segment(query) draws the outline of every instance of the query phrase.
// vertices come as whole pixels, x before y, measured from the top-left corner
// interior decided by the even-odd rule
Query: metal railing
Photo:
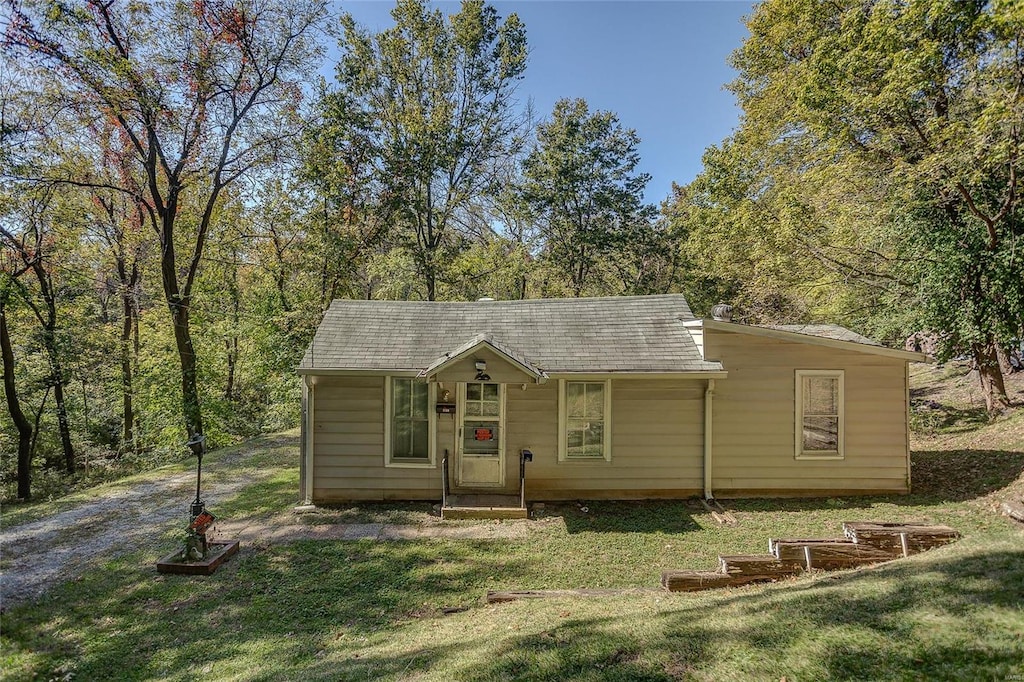
[[[528,461],[532,462],[533,452],[527,449],[520,450],[520,507],[526,509],[525,498],[525,463]]]
[[[442,461],[442,508],[447,507],[447,500],[450,493],[449,486],[449,450],[445,449]]]

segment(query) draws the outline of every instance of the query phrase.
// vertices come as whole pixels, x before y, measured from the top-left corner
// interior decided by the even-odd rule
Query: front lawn
[[[15,608],[2,616],[5,679],[399,680],[590,679],[1002,679],[1021,672],[1024,659],[1024,533],[992,512],[986,493],[1021,485],[1010,477],[1024,469],[1024,453],[975,454],[972,476],[958,479],[957,500],[931,489],[908,497],[739,502],[727,504],[740,523],[722,528],[694,502],[621,503],[601,502],[548,506],[540,520],[486,523],[524,523],[526,535],[516,540],[300,541],[247,547],[210,579],[157,575],[152,562],[175,543],[175,536],[155,538],[152,546],[87,572],[81,580],[58,587],[39,603]],[[660,571],[670,568],[713,568],[718,552],[763,552],[768,536],[835,535],[843,520],[924,520],[953,525],[965,535],[961,542],[911,558],[860,571],[811,575],[773,585],[685,595],[657,592]],[[651,593],[610,598],[546,600],[489,606],[482,602],[488,588],[648,587]],[[226,505],[234,516],[265,515],[267,499],[285,499],[294,482],[291,453],[280,447],[279,473]],[[384,519],[431,523],[428,504],[399,510],[372,506],[324,512],[322,520]],[[917,467],[936,479],[943,462],[931,456]]]
[[[997,513],[999,500],[1024,498],[1024,413],[961,430],[955,422],[915,438],[913,461],[914,494],[908,496],[726,502],[739,524],[720,527],[698,502],[587,502],[548,506],[536,520],[496,522],[441,522],[427,504],[365,505],[292,516],[297,476],[295,435],[251,441],[262,477],[213,510],[224,520],[259,519],[266,523],[400,523],[425,527],[497,523],[518,525],[512,539],[383,541],[300,540],[247,545],[209,579],[157,575],[154,560],[175,547],[180,529],[51,591],[42,601],[10,609],[0,617],[0,665],[5,679],[74,680],[759,680],[1001,680],[1024,678],[1024,529]],[[963,534],[961,541],[914,557],[851,571],[811,574],[775,584],[689,594],[671,594],[657,590],[662,569],[714,568],[718,553],[765,552],[768,537],[835,536],[847,520],[926,521],[951,525]],[[635,586],[649,591],[617,597],[538,600],[486,606],[486,590]],[[957,407],[942,393],[928,398]]]

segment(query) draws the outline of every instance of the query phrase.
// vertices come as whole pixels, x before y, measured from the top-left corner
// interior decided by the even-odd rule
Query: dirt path
[[[143,547],[154,547],[160,544],[162,535],[178,526],[183,532],[188,516],[188,505],[194,495],[195,473],[189,472],[170,476],[165,479],[114,490],[61,511],[49,517],[0,529],[0,554],[3,560],[0,576],[0,608],[6,609],[17,604],[37,599],[53,586],[73,579],[95,564]],[[272,518],[223,519],[216,525],[214,537],[238,539],[255,546],[304,538],[344,540],[391,540],[437,538],[491,539],[521,537],[527,533],[523,524],[482,524],[447,526],[443,522],[421,526],[392,525],[379,523],[329,524],[304,521],[286,508]],[[204,501],[213,509],[245,488],[266,479],[276,472],[246,466],[247,452],[237,452],[203,468],[205,472],[218,473],[218,481],[203,492]]]
[[[165,479],[114,490],[101,497],[84,501],[49,517],[4,528],[0,532],[4,570],[0,572],[0,592],[3,608],[38,598],[51,586],[77,577],[90,565],[155,543],[167,531],[177,525],[183,528],[188,518],[188,505],[194,496],[195,473],[190,472],[171,475]],[[215,488],[203,494],[204,500],[211,507],[261,479],[246,468],[243,475],[216,484]],[[229,469],[246,458],[242,453],[221,459],[216,465],[216,469]]]

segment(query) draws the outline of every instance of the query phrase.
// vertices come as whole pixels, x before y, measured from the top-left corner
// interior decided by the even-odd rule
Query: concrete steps
[[[520,497],[512,495],[486,494],[456,494],[448,496],[446,503],[441,509],[441,519],[523,519],[528,518],[528,509],[520,503]]]

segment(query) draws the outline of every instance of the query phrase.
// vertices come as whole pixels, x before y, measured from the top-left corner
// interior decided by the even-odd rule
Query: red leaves
[[[193,0],[192,7],[193,15],[209,30],[212,43],[220,42],[226,44],[238,45],[244,41],[247,30],[253,23],[242,8],[235,4],[221,0]]]

